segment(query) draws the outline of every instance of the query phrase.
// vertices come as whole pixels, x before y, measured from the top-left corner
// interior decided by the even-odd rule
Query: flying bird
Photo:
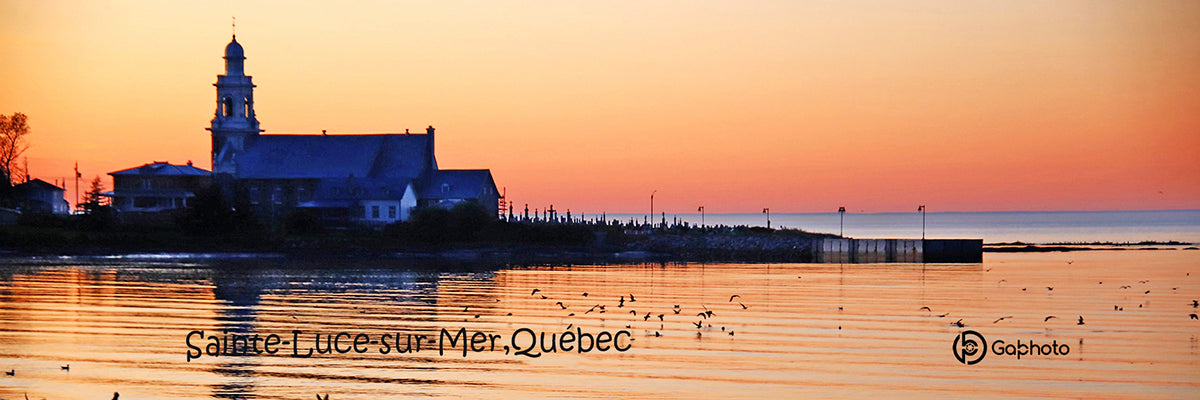
[[[698,321],[692,324],[698,328],[698,329],[703,327],[703,325],[702,321]]]
[[[739,304],[743,309],[747,309],[749,308],[745,305],[739,302]]]
[[[1011,318],[1013,318],[1013,316],[1005,316],[997,319],[993,322],[994,324],[1006,319]]]
[[[68,363],[67,365],[61,366],[60,367],[61,370],[70,370],[70,367]]]
[[[952,324],[954,325],[961,328],[961,327],[965,327],[965,324],[962,323],[962,319],[958,319],[955,323]]]
[[[1192,314],[1189,314],[1191,320],[1192,319],[1200,319],[1200,316],[1194,313],[1190,313]]]
[[[563,310],[567,309],[567,305],[566,307],[561,301],[557,302],[556,301],[556,305],[560,306]]]
[[[1084,320],[1082,316],[1079,316],[1078,319],[1077,325],[1085,325]]]
[[[535,295],[536,294],[541,290],[536,288],[531,292],[531,296]]]
[[[929,311],[931,312],[932,311],[928,306],[924,306],[920,308],[920,310]]]
[[[742,296],[735,294],[730,297],[729,302],[732,302],[734,298],[739,298]]]
[[[1055,316],[1048,316],[1044,318],[1044,322],[1049,321],[1047,320],[1054,318],[1058,318]]]

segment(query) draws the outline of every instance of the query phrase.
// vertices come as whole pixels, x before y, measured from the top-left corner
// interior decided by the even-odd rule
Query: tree
[[[87,230],[105,230],[111,228],[115,223],[115,216],[111,206],[105,203],[101,194],[105,189],[100,176],[96,176],[92,181],[89,189],[85,194],[83,202],[78,205],[85,211],[80,222],[83,228]]]
[[[8,187],[12,185],[16,178],[23,176],[24,172],[17,161],[29,146],[25,137],[29,132],[29,127],[27,123],[27,116],[17,111],[11,116],[0,114],[0,187]]]

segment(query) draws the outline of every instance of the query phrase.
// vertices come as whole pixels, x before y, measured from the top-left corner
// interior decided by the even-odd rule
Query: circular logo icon
[[[960,362],[968,365],[972,365],[978,363],[985,357],[987,351],[986,341],[982,335],[974,331],[969,330],[960,333],[954,340],[952,350],[956,359]]]

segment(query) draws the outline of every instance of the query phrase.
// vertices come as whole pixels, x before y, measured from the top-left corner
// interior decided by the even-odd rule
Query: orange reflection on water
[[[0,368],[17,372],[0,380],[0,398],[106,399],[116,390],[125,398],[307,398],[316,393],[333,393],[332,398],[394,398],[429,396],[482,398],[539,397],[988,397],[1116,398],[1188,397],[1200,386],[1200,351],[1191,301],[1200,297],[1200,287],[1192,277],[1200,251],[1100,251],[1075,253],[988,255],[983,265],[859,264],[714,264],[529,267],[488,270],[405,268],[368,263],[293,266],[281,260],[193,265],[173,264],[32,265],[16,262],[0,265]],[[298,358],[274,355],[186,358],[188,332],[291,335],[297,329],[306,348],[317,334],[365,334],[374,339],[424,335],[438,338],[441,329],[499,335],[498,346],[510,345],[513,333],[522,328],[558,338],[570,327],[571,332],[629,332],[629,351],[561,351],[534,358],[494,351],[461,353],[461,347],[440,356],[434,344],[417,352],[380,354],[381,344],[368,344],[369,351]],[[990,341],[1052,343],[1070,346],[1067,356],[1009,356],[990,354],[977,365],[961,365],[952,354],[952,339],[969,328]]]

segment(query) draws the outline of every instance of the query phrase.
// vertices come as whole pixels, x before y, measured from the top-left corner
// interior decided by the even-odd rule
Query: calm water
[[[106,399],[119,390],[122,399],[182,399],[215,398],[310,399],[316,393],[331,393],[331,399],[434,397],[473,398],[801,398],[964,398],[1195,398],[1200,396],[1200,320],[1189,319],[1193,299],[1200,299],[1200,251],[1165,250],[986,255],[983,265],[872,264],[717,264],[538,267],[468,271],[413,269],[370,262],[331,264],[282,260],[173,261],[167,260],[28,259],[0,261],[0,370],[16,369],[16,376],[0,376],[0,399]],[[521,328],[558,335],[568,328],[590,333],[629,331],[617,344],[630,346],[627,351],[545,353],[536,359],[497,351],[438,354],[434,345],[411,354],[380,354],[376,344],[367,352],[289,358],[290,347],[276,355],[204,357],[187,362],[187,334],[194,330],[290,335],[294,329],[304,332],[302,348],[312,346],[312,334],[437,335],[442,328],[500,335],[499,348]],[[1068,354],[1021,357],[990,354],[973,366],[960,363],[954,356],[954,339],[964,330],[975,330],[988,341],[1055,343],[1068,349]]]
[[[1167,211],[1040,212],[983,212],[927,213],[926,218],[926,235],[930,238],[982,238],[987,243],[1020,241],[1036,243],[1069,242],[1129,242],[1174,240],[1192,243],[1200,243],[1200,210],[1171,210]],[[921,238],[921,213],[857,213],[849,212],[845,214],[844,226],[839,225],[838,213],[771,214],[772,227],[786,227],[836,234],[843,228],[846,236],[861,238]],[[706,214],[702,221],[707,224],[765,226],[767,215],[756,213],[746,214]],[[701,214],[669,214],[665,215],[668,223],[676,221],[701,224]],[[612,214],[610,219],[643,221],[645,214]]]

